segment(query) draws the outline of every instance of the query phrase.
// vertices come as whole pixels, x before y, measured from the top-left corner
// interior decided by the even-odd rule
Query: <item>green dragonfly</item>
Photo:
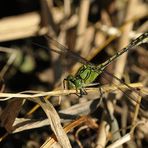
[[[83,66],[79,68],[79,69],[75,75],[68,75],[65,81],[67,81],[67,85],[68,89],[76,89],[77,92],[80,91],[80,95],[84,95],[87,94],[85,90],[86,87],[93,83],[100,74],[105,71],[108,74],[113,76],[115,78],[121,82],[122,81],[115,76],[111,74],[106,71],[105,70],[106,67],[112,62],[124,53],[130,49],[140,45],[140,44],[148,42],[148,32],[144,33],[142,35],[135,39],[128,45],[124,48],[119,51],[114,55],[103,63],[98,65],[95,65],[88,61],[87,60],[76,53],[73,52],[52,38],[48,36],[46,36],[47,41],[49,42],[51,46],[50,50],[60,54],[63,54],[71,57],[83,64]],[[49,50],[49,48],[41,45],[39,45],[39,46],[48,50]],[[126,83],[122,82],[123,83],[127,86],[129,87]]]

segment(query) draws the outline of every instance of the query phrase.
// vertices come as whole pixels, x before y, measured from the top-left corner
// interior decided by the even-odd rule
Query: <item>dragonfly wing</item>
[[[118,86],[120,85],[115,83],[116,82],[111,82],[114,86],[115,84],[115,88],[116,87],[125,94],[128,98],[133,100],[135,102],[139,104],[141,103],[136,99],[135,98],[135,97],[138,98],[138,96],[141,96],[140,92],[135,89],[120,79],[114,75],[105,70],[103,70],[102,78],[109,82],[112,81],[108,79],[111,79],[108,77],[114,78],[126,87],[122,88]],[[129,92],[134,92],[135,95],[130,96],[129,94],[125,92],[125,88],[129,88],[127,89],[131,91]]]
[[[51,50],[54,52],[56,52],[60,54],[64,54],[66,56],[73,58],[79,62],[86,65],[87,64],[93,65],[93,64],[87,61],[87,60],[76,53],[73,52],[69,49],[58,42],[49,36],[45,36],[45,37],[49,43],[51,47]]]

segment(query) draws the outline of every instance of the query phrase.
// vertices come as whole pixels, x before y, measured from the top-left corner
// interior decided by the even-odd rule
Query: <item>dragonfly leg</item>
[[[85,89],[83,88],[79,89],[76,89],[76,93],[75,94],[79,97],[83,97],[81,96],[87,95],[87,93]]]
[[[100,104],[102,101],[103,97],[103,93],[101,87],[99,85],[99,90],[100,98],[99,96],[100,100]]]
[[[82,88],[80,89],[80,93],[83,97],[83,95],[87,95],[87,93],[85,89],[86,88]]]
[[[66,78],[65,80],[64,78],[63,83],[64,91],[66,88]]]

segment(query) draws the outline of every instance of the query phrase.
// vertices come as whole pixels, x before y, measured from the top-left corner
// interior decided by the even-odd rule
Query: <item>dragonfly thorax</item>
[[[87,65],[83,65],[78,71],[76,74],[76,77],[78,77],[83,80],[84,84],[86,85],[94,82],[97,77],[103,72],[99,71],[98,70],[96,67],[97,66]]]
[[[99,70],[95,68],[97,67],[90,65],[83,65],[82,68],[81,66],[75,76],[71,75],[70,75],[66,78],[67,84],[68,89],[77,89],[75,90],[83,89],[85,87],[89,86],[89,84],[93,83],[98,76],[103,72],[99,71],[97,71]]]

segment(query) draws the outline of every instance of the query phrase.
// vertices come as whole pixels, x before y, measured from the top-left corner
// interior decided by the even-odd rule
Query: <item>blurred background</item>
[[[15,0],[11,1],[5,0],[1,0],[0,5],[0,86],[1,92],[10,92],[15,93],[28,90],[45,91],[50,91],[56,89],[62,89],[62,82],[68,74],[75,74],[80,66],[80,64],[76,59],[55,53],[50,50],[49,43],[45,36],[49,36],[56,40],[70,50],[75,52],[90,61],[96,64],[100,64],[116,53],[118,51],[130,43],[130,41],[147,31],[148,26],[147,15],[148,17],[147,0],[108,0],[104,1],[92,0],[22,0]],[[128,84],[133,83],[139,83],[141,84],[136,86],[138,90],[143,85],[144,90],[147,90],[148,78],[147,80],[148,64],[147,62],[148,52],[145,44],[140,47],[130,50],[129,54],[126,53],[115,62],[107,67],[107,70]],[[18,133],[9,135],[0,143],[1,147],[40,147],[49,135],[52,133],[46,125],[45,127],[28,130]],[[27,112],[35,106],[35,103],[27,101],[21,107],[22,102],[18,102],[14,100],[18,103],[10,102],[15,105],[11,108],[7,106],[9,101],[1,102],[0,112],[1,116],[1,121],[3,124],[4,110],[9,109],[11,111],[17,110],[15,115],[21,118],[27,117],[30,119],[45,119],[46,116],[42,110],[38,109],[32,113],[26,116]],[[79,129],[74,129],[68,134],[73,147],[95,147],[98,127],[92,127],[82,130],[77,141],[74,134]],[[135,137],[132,142],[133,145],[127,144],[123,147],[147,147],[148,137],[147,128],[148,124],[141,126],[135,133]],[[74,104],[80,103],[82,100],[78,101],[77,96],[72,96],[70,100],[65,96],[63,96],[64,100],[59,106],[57,97],[53,97],[51,101],[57,111],[67,108]],[[115,111],[120,128],[121,127],[122,113],[129,105],[121,101]],[[96,112],[99,115],[93,114],[91,118],[98,126],[101,121],[103,108]],[[113,82],[117,85],[120,83],[108,76],[107,80],[103,79],[100,77],[96,80],[99,80],[101,84],[109,84]],[[140,113],[138,121],[142,119],[147,120],[147,112],[143,109]],[[7,133],[8,129],[3,125],[0,131],[1,137]],[[131,124],[131,117],[127,117],[128,113],[124,117],[127,123],[124,127]],[[132,113],[134,108],[130,108],[127,112]],[[46,49],[35,44],[44,45]],[[83,100],[88,101],[87,97]],[[5,114],[8,118],[10,116]]]

